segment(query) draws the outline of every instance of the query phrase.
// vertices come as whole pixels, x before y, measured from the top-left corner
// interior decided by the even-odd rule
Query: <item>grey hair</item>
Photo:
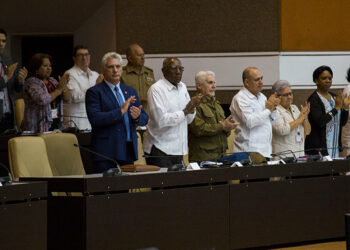
[[[109,52],[107,53],[102,57],[101,64],[102,68],[105,68],[106,65],[108,60],[111,59],[119,59],[121,65],[123,62],[121,55],[115,52]]]
[[[291,87],[290,83],[288,81],[284,80],[279,80],[275,82],[272,87],[272,92],[278,94],[276,95],[280,95],[281,91],[285,88],[287,87]]]
[[[215,73],[212,71],[202,71],[198,72],[195,76],[195,82],[198,83],[203,84],[201,83],[205,82],[207,76],[211,75],[211,76],[215,77]]]

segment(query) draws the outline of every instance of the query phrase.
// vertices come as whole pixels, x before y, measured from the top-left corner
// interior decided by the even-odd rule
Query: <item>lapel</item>
[[[113,106],[117,106],[120,107],[120,106],[114,94],[105,81],[104,80],[102,84],[101,82],[102,89],[104,93],[103,97],[104,96],[106,96],[113,105]]]
[[[128,92],[126,86],[120,83],[120,88],[123,94],[125,101],[130,97],[130,93]]]

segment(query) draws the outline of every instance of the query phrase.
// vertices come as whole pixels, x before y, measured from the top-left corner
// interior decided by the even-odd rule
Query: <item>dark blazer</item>
[[[326,126],[329,121],[331,121],[332,117],[327,111],[327,114],[323,103],[315,90],[312,95],[308,98],[308,102],[310,102],[310,112],[308,116],[309,121],[311,125],[311,133],[306,137],[305,144],[305,154],[318,154],[318,150],[311,150],[317,148],[321,148],[324,150],[321,150],[322,155],[328,155],[327,145],[326,138]],[[346,123],[348,119],[349,112],[342,109],[341,112],[340,124],[339,135],[339,147],[341,147],[341,134],[342,128]],[[338,112],[334,107],[330,112],[335,116]],[[329,92],[333,97],[336,95],[333,93]]]
[[[127,138],[126,130],[122,114],[121,113],[121,108],[114,94],[105,81],[92,87],[87,91],[85,100],[87,115],[92,127],[92,144],[95,151],[113,159],[125,161],[128,159],[126,150]],[[148,117],[144,110],[142,109],[141,113],[137,120],[133,120],[130,115],[130,112],[128,111],[130,123],[130,129],[132,138],[134,153],[131,157],[135,160],[138,159],[136,125],[145,126],[148,121]],[[120,87],[126,101],[131,96],[136,96],[136,102],[129,106],[140,106],[140,101],[134,88],[120,84]],[[99,161],[106,160],[98,156],[94,156],[94,160]]]
[[[20,67],[18,66],[11,79],[7,81],[7,84],[2,76],[1,78],[0,76],[0,91],[2,91],[6,86],[8,91],[8,92],[11,103],[11,108],[13,113],[14,111],[14,101],[17,99],[22,97],[23,84],[19,83],[17,77],[18,79],[18,70]],[[13,62],[11,58],[0,54],[0,61],[4,66],[5,67],[10,66]],[[3,100],[0,99],[0,120],[2,117],[4,112],[3,109]]]

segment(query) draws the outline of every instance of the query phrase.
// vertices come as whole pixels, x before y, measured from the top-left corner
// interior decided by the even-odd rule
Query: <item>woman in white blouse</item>
[[[304,155],[304,142],[305,136],[309,134],[311,130],[310,124],[307,118],[310,111],[310,105],[308,102],[305,106],[301,105],[301,112],[296,105],[292,104],[293,100],[293,95],[289,81],[282,80],[278,80],[272,87],[272,91],[277,94],[280,98],[280,105],[277,106],[277,109],[280,115],[277,121],[273,126],[273,130],[272,149],[273,153],[278,153],[289,150],[295,152],[295,156],[298,157]],[[283,156],[291,156],[293,155],[288,153]]]

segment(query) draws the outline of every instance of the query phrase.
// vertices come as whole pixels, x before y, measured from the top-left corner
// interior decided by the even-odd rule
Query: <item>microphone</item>
[[[169,167],[164,166],[168,169],[169,173],[171,171],[175,171],[186,170],[187,167],[186,166],[184,163],[183,159],[182,162],[179,164],[175,164]],[[175,156],[171,155],[157,156],[156,156],[144,154],[143,156],[142,154],[142,157],[147,158],[171,158]],[[162,167],[161,165],[160,167]]]
[[[304,152],[306,153],[311,151],[316,152],[318,153],[316,154],[310,155],[310,157],[306,160],[309,161],[317,161],[321,160],[322,162],[323,158],[322,151],[330,149],[338,149],[340,150],[348,148],[346,147],[330,147],[326,148],[311,148],[304,150],[300,150],[296,151],[288,150],[283,151],[272,154],[270,155],[273,157],[274,157],[287,154],[288,153],[292,154],[293,155],[293,159],[292,157],[287,157],[282,159],[287,163],[293,162],[297,162],[297,158],[295,155],[295,153]]]
[[[111,158],[99,153],[85,147],[83,147],[77,144],[73,144],[74,146],[79,148],[80,149],[87,151],[100,157],[113,162],[116,166],[116,168],[111,168],[103,172],[103,177],[107,177],[114,176],[122,175],[122,170],[119,165],[117,161]]]
[[[294,156],[292,157],[285,157],[281,159],[286,163],[293,163],[297,162],[297,157],[295,156],[295,152],[294,152],[291,150],[287,150],[280,152],[271,154],[272,157],[275,157],[285,155],[288,153],[292,154]]]
[[[77,125],[75,121],[70,118],[84,118],[85,117],[80,117],[68,116],[62,115],[59,117],[69,118],[71,119],[67,121],[64,121],[68,123],[72,122],[74,126],[75,127],[68,127],[62,130],[62,132],[69,133],[77,133],[81,130],[80,129]]]
[[[2,163],[0,163],[0,167],[5,170],[5,171],[7,175],[3,176],[0,176],[0,183],[3,185],[8,185],[12,184],[12,177],[10,172],[6,166]]]

